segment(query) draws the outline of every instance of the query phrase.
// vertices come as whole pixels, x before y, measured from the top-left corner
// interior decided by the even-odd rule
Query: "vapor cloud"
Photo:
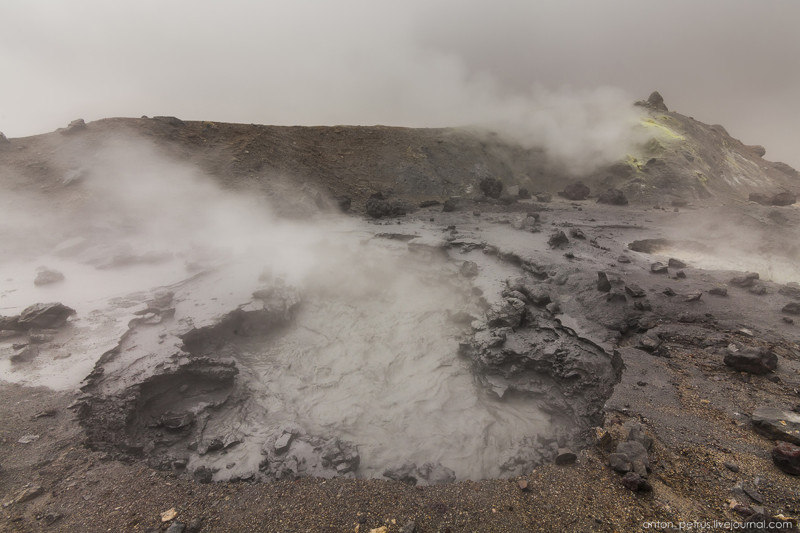
[[[0,88],[0,130],[13,137],[53,130],[79,115],[88,120],[110,116],[175,115],[181,118],[267,124],[381,124],[407,126],[452,126],[490,120],[507,122],[510,113],[535,117],[553,101],[589,93],[591,102],[614,86],[629,100],[644,98],[653,88],[661,91],[672,108],[710,123],[721,123],[746,143],[766,145],[768,157],[800,166],[794,117],[800,115],[800,73],[794,66],[800,50],[793,23],[800,17],[800,3],[785,1],[758,3],[741,0],[677,1],[657,4],[628,0],[561,2],[524,2],[513,0],[491,6],[475,0],[389,3],[349,0],[333,3],[302,3],[285,1],[216,3],[187,1],[112,3],[90,0],[66,3],[11,0],[0,5],[0,69],[9,74]],[[603,127],[587,135],[586,146],[604,145],[613,134]]]

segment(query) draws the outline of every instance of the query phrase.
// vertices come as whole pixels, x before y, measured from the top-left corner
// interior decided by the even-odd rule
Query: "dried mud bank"
[[[438,378],[466,384],[430,383],[450,390],[448,398],[466,407],[447,410],[470,444],[454,443],[451,436],[406,413],[406,402],[423,397],[418,369],[407,382],[388,380],[374,397],[368,383],[360,383],[368,402],[396,430],[375,435],[345,414],[340,426],[330,417],[322,425],[314,415],[320,403],[337,401],[339,394],[359,395],[357,390],[344,391],[346,376],[324,360],[335,329],[362,333],[343,307],[364,306],[372,313],[370,302],[339,300],[340,295],[307,294],[268,276],[253,280],[253,293],[233,310],[218,312],[221,306],[201,312],[183,299],[208,290],[204,275],[146,301],[117,347],[103,355],[83,387],[76,409],[90,446],[123,459],[142,459],[155,468],[170,470],[202,482],[292,479],[299,477],[381,477],[422,485],[488,477],[520,475],[541,464],[554,461],[564,448],[578,449],[589,442],[590,428],[602,422],[602,408],[623,371],[620,355],[581,336],[557,320],[558,307],[549,299],[548,272],[512,254],[492,252],[492,245],[440,240],[440,227],[417,227],[418,234],[378,234],[363,246],[394,246],[394,254],[458,299],[430,306],[416,295],[402,313],[389,306],[374,311],[388,313],[386,325],[363,317],[363,328],[404,328],[392,321],[420,320],[399,343],[442,351],[440,365],[463,367],[459,375],[439,374]],[[352,340],[339,357],[374,357],[376,346]],[[293,397],[280,390],[280,382],[297,380],[295,387],[329,389],[327,394],[308,393]],[[380,395],[399,395],[391,386],[407,388],[412,394],[382,405]],[[294,356],[309,358],[276,365],[280,353],[299,347]],[[294,375],[290,365],[315,366],[313,376]],[[429,356],[420,348],[413,363],[427,369]],[[447,332],[442,340],[425,329],[433,314],[433,327]],[[388,367],[402,363],[403,351],[389,354]],[[305,329],[328,339],[322,344],[304,334]],[[338,383],[318,376],[326,369],[334,373]],[[370,379],[370,362],[361,371],[360,380]],[[464,254],[479,254],[477,262],[461,260]],[[414,439],[416,431],[425,445],[395,438]],[[409,453],[409,442],[423,449]],[[219,271],[220,276],[232,276],[236,271]]]

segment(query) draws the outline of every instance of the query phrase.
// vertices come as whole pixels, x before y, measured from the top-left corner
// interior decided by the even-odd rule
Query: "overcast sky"
[[[508,102],[551,102],[554,95],[594,95],[608,86],[619,90],[632,101],[659,89],[670,108],[708,123],[720,123],[745,143],[766,145],[768,159],[783,160],[800,169],[800,37],[800,0],[584,0],[578,1],[372,0],[301,1],[119,0],[1,0],[0,7],[0,128],[9,138],[51,131],[78,117],[91,120],[112,116],[174,115],[180,118],[268,124],[377,124],[415,126],[457,125],[487,119],[494,112],[509,113]]]

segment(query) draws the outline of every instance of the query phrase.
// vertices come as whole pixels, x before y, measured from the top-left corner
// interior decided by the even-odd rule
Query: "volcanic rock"
[[[649,482],[640,475],[634,472],[628,472],[623,476],[622,481],[623,485],[630,490],[636,492],[648,492],[652,491],[652,487]]]
[[[17,329],[25,331],[35,328],[38,329],[56,329],[62,327],[66,322],[69,317],[76,313],[74,310],[60,303],[40,303],[30,306],[21,312],[17,320]]]
[[[647,105],[652,109],[659,111],[668,112],[668,109],[661,94],[657,91],[653,91],[649,96],[647,100]]]
[[[555,460],[555,465],[565,465],[574,463],[577,459],[577,455],[571,450],[567,448],[559,448]]]
[[[650,269],[652,273],[660,274],[664,274],[668,273],[668,267],[662,263],[660,262],[654,262],[653,264],[652,262]]]
[[[794,282],[790,282],[785,285],[781,286],[778,291],[779,294],[800,300],[800,284]]]
[[[759,278],[759,274],[754,272],[746,272],[744,275],[735,277],[730,280],[729,284],[742,288],[747,288],[752,287]]]
[[[686,268],[687,264],[684,262],[678,259],[674,258],[670,258],[668,261],[668,267],[678,269]]]
[[[34,281],[34,285],[39,286],[51,284],[59,282],[64,280],[65,278],[61,272],[49,269],[43,269],[38,272],[36,277]]]
[[[622,206],[623,205],[628,205],[628,200],[622,190],[612,188],[607,190],[600,194],[598,198],[597,203],[601,203],[605,204]]]
[[[442,211],[445,212],[453,212],[459,209],[459,201],[455,198],[451,197],[447,198],[443,204]]]
[[[517,195],[520,199],[531,199],[532,196],[528,189],[524,188],[520,188]]]
[[[608,277],[606,273],[602,271],[597,272],[598,277],[597,284],[597,290],[603,292],[609,292],[611,288],[611,284]]]
[[[748,198],[750,201],[758,203],[762,205],[771,206],[786,206],[795,204],[798,196],[790,191],[784,191],[770,195],[759,193],[751,193]]]
[[[588,197],[590,193],[590,189],[585,185],[581,182],[576,182],[565,187],[564,190],[558,193],[561,196],[570,200],[577,201],[584,200]]]
[[[608,455],[609,462],[609,466],[614,470],[621,473],[626,473],[632,470],[632,464],[630,458],[626,454],[622,453],[613,453]]]
[[[741,350],[728,350],[724,358],[724,363],[736,370],[746,372],[753,374],[766,374],[775,370],[778,362],[777,355],[772,351],[765,348],[746,348]]]
[[[367,215],[373,218],[395,217],[404,215],[410,211],[409,205],[401,199],[392,199],[386,198],[381,192],[372,194],[367,201],[365,208]]]
[[[10,142],[6,136],[1,132],[0,133],[0,147],[10,145]]]
[[[470,261],[464,261],[461,266],[459,270],[460,274],[465,277],[470,278],[476,277],[478,275],[479,271],[477,263]]]
[[[754,411],[751,418],[753,423],[754,429],[759,433],[769,438],[789,442],[796,445],[800,445],[800,414],[771,407],[760,407]]]
[[[635,283],[625,284],[625,292],[634,298],[641,298],[646,296],[645,290]]]
[[[416,470],[421,478],[425,480],[428,484],[433,485],[452,483],[457,479],[454,471],[438,463],[426,462]]]
[[[540,194],[536,194],[536,201],[544,203],[548,203],[552,201],[552,195],[548,193],[538,193]]]
[[[394,481],[399,481],[411,485],[416,485],[417,481],[417,468],[415,463],[409,462],[397,467],[395,467],[384,470],[383,476]]]
[[[525,303],[517,298],[505,298],[502,302],[494,305],[487,312],[487,321],[490,327],[509,327],[513,328],[518,327],[521,323],[525,314]]]
[[[766,150],[764,146],[760,145],[747,145],[749,146],[745,146],[756,155],[763,158],[766,154]]]
[[[724,297],[727,296],[727,287],[721,286],[717,286],[712,288],[708,290],[708,293],[713,295],[720,296]]]
[[[563,231],[559,231],[552,233],[548,240],[548,243],[551,248],[557,248],[562,247],[569,243],[569,241],[566,235]]]
[[[631,441],[619,442],[616,449],[616,454],[625,454],[631,462],[640,461],[649,471],[650,465],[647,450],[641,442],[632,439]]]
[[[783,313],[795,315],[800,315],[800,303],[796,302],[790,302],[783,307],[782,310]]]
[[[796,476],[800,475],[800,446],[795,445],[788,442],[779,442],[774,448],[771,455],[775,465],[784,472]]]
[[[85,122],[82,118],[71,121],[67,127],[59,130],[60,133],[65,134],[73,134],[85,130],[87,127]]]
[[[496,178],[486,177],[481,180],[479,184],[480,189],[486,197],[497,199],[500,198],[502,192],[503,186],[502,182]]]

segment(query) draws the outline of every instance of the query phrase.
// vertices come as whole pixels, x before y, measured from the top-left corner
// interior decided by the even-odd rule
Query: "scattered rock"
[[[796,302],[791,302],[782,307],[782,312],[786,314],[796,315],[800,315],[800,303]]]
[[[598,277],[597,284],[597,290],[603,292],[609,292],[611,289],[611,284],[608,277],[606,273],[602,271],[597,272]]]
[[[563,231],[559,231],[552,233],[548,240],[548,243],[551,248],[557,248],[562,247],[569,243],[569,241],[566,235]]]
[[[723,462],[724,467],[731,471],[731,472],[738,473],[740,469],[739,466],[733,463],[729,462]]]
[[[800,446],[795,445],[788,442],[780,442],[772,449],[772,459],[774,464],[785,473],[796,476],[800,475]]]
[[[625,264],[627,264],[631,263],[631,259],[629,257],[622,255],[621,255],[617,258],[617,262]]]
[[[800,284],[794,282],[790,282],[785,285],[781,286],[778,291],[779,294],[800,300]]]
[[[606,301],[610,303],[624,303],[628,301],[626,297],[625,292],[617,289],[611,289],[606,296]]]
[[[770,200],[770,205],[775,206],[787,206],[795,204],[797,200],[797,194],[787,191],[783,191],[785,192],[778,193],[772,196]]]
[[[800,414],[771,407],[760,407],[754,411],[751,417],[754,429],[760,434],[771,439],[789,442],[796,445],[800,445]]]
[[[765,285],[758,283],[757,283],[748,289],[748,293],[749,292],[756,295],[763,295],[767,294],[767,289]]]
[[[727,288],[728,287],[720,286],[716,286],[708,290],[709,294],[710,294],[723,297],[726,297],[728,293]]]
[[[416,533],[417,529],[416,527],[416,523],[413,521],[409,521],[404,525],[400,531],[400,533]]]
[[[616,454],[624,454],[632,463],[638,461],[642,463],[648,471],[650,468],[647,450],[641,442],[633,440],[618,443],[616,450]]]
[[[175,521],[177,522],[174,522],[167,528],[166,533],[183,533],[186,529],[186,525],[180,522]]]
[[[555,465],[565,465],[574,463],[577,459],[577,455],[571,450],[567,448],[559,448],[555,460]]]
[[[634,283],[630,283],[625,285],[625,292],[634,298],[641,298],[646,296],[646,292],[639,285]]]
[[[28,307],[16,318],[16,330],[27,331],[31,329],[56,329],[62,327],[66,322],[69,317],[75,314],[75,310],[63,305],[59,303],[39,303]]]
[[[565,187],[564,190],[558,193],[561,196],[570,200],[577,201],[584,200],[588,197],[590,193],[590,189],[585,185],[581,182],[576,182]]]
[[[21,490],[13,499],[13,503],[23,503],[34,499],[40,496],[45,492],[42,486],[36,485],[34,486],[29,486]]]
[[[59,129],[58,131],[63,134],[73,134],[84,130],[88,127],[83,119],[79,118],[79,119],[72,120],[66,128]]]
[[[652,491],[652,487],[648,481],[638,474],[634,472],[628,472],[623,476],[622,481],[623,485],[630,490],[636,492],[648,492]]]
[[[462,276],[469,278],[473,278],[477,276],[479,272],[478,266],[476,262],[470,261],[464,261],[461,266],[459,271]]]
[[[6,136],[1,132],[0,133],[0,147],[10,145],[10,142]]]
[[[387,469],[383,472],[383,476],[394,481],[402,482],[411,485],[417,485],[417,469],[415,463],[406,463],[401,466]]]
[[[529,487],[529,485],[528,481],[524,479],[521,479],[517,481],[517,485],[521,491],[528,491]]]
[[[161,513],[160,512],[161,521],[163,522],[167,522],[172,520],[177,517],[178,514],[176,509],[175,508],[171,508]]]
[[[479,184],[480,189],[486,197],[497,199],[500,198],[502,192],[503,186],[502,182],[496,178],[486,177],[481,180]]]
[[[280,454],[284,453],[289,450],[290,445],[293,435],[291,432],[284,432],[275,442],[274,447],[275,453]]]
[[[19,352],[12,354],[9,359],[13,363],[24,363],[29,362],[36,358],[39,354],[39,348],[35,346],[31,345],[24,345]]]
[[[548,193],[538,193],[540,194],[536,194],[536,200],[539,202],[544,203],[548,203],[552,201],[552,195]]]
[[[453,212],[458,210],[459,206],[459,200],[455,198],[451,197],[447,198],[443,204],[442,211],[445,212]]]
[[[193,472],[193,476],[196,481],[200,483],[206,484],[211,482],[213,478],[213,471],[209,468],[205,466],[201,466]]]
[[[525,303],[517,298],[505,298],[503,301],[492,306],[487,312],[487,321],[490,327],[506,327],[517,328],[521,323],[525,313]]]
[[[698,291],[694,292],[692,292],[687,294],[685,298],[686,303],[687,302],[695,302],[700,300],[702,296],[702,292]]]
[[[761,157],[763,158],[766,154],[766,150],[764,146],[760,145],[747,145],[746,148],[753,152],[756,156]]]
[[[185,125],[184,121],[174,116],[153,116],[152,119],[153,120],[177,127],[181,127]]]
[[[778,362],[777,355],[771,350],[764,348],[747,348],[740,350],[734,350],[729,348],[724,358],[724,363],[738,371],[746,372],[759,375],[766,374],[775,370]]]
[[[521,199],[531,199],[532,196],[528,189],[524,188],[519,188],[519,190],[517,196]]]
[[[403,216],[410,211],[409,205],[405,202],[399,199],[391,199],[387,198],[381,193],[375,193],[369,197],[365,206],[367,215],[373,218],[379,218]]]
[[[651,264],[650,269],[651,272],[657,274],[667,274],[668,272],[668,268],[667,266],[660,262],[655,262]]]
[[[624,192],[618,189],[611,188],[600,194],[596,203],[600,203],[620,206],[624,205],[628,205],[628,200],[624,194]]]
[[[34,281],[34,285],[39,286],[51,284],[59,282],[65,279],[64,275],[61,272],[45,268],[38,272]]]
[[[748,288],[754,285],[759,278],[759,274],[754,272],[746,272],[744,275],[735,277],[730,280],[729,283],[731,285],[742,288]]]
[[[614,471],[622,473],[626,473],[632,470],[632,464],[630,458],[626,454],[622,453],[613,453],[608,455],[609,465]]]
[[[687,264],[684,262],[675,258],[670,258],[668,261],[668,267],[678,269],[686,268]]]

